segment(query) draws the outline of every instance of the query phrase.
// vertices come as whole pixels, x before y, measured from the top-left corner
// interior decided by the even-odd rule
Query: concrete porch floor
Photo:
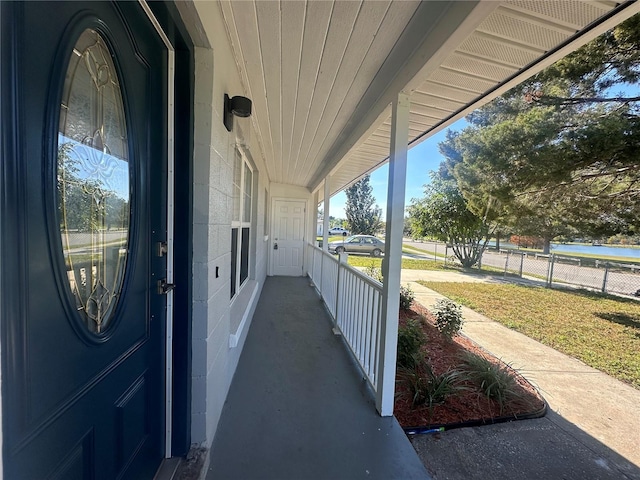
[[[375,409],[373,396],[341,338],[333,335],[330,319],[308,278],[270,277],[266,281],[223,411],[211,452],[211,460],[206,479],[279,479],[430,479],[418,456],[394,417],[380,418]]]

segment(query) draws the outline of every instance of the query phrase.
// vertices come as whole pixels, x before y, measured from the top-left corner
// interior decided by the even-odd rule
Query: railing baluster
[[[371,298],[371,286],[366,284],[364,285],[365,291],[365,298],[363,308],[363,319],[361,329],[361,339],[362,344],[361,349],[361,355],[362,363],[365,364],[366,362],[368,331],[367,327],[369,319],[370,304]]]
[[[369,361],[369,356],[370,346],[369,342],[370,334],[371,305],[375,293],[371,286],[367,285],[367,293],[366,312],[363,327],[363,338],[364,342],[363,347],[363,352],[362,356],[363,360],[363,366],[367,372],[368,371]]]
[[[382,306],[382,285],[354,268],[315,246],[310,245],[311,251],[309,258],[309,275],[334,320],[334,324],[341,332],[348,346],[374,390],[377,390],[380,359],[380,333]]]
[[[377,327],[378,307],[380,298],[380,294],[376,289],[376,294],[372,305],[371,318],[371,332],[369,342],[370,343],[369,350],[369,372],[370,378],[374,379],[376,359],[376,347],[375,343],[376,339]]]

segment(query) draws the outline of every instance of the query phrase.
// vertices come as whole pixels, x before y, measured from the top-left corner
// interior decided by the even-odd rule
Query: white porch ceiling
[[[412,94],[408,144],[417,143],[506,89],[508,82],[520,81],[544,67],[539,61],[588,28],[591,33],[564,49],[576,47],[638,11],[638,6],[607,1],[565,1],[511,0],[500,2],[451,1],[423,2],[405,0],[383,1],[272,1],[255,0],[251,1],[222,1],[220,5],[241,77],[254,104],[253,122],[271,181],[318,189],[327,174],[332,174],[331,193],[335,193],[387,160],[389,153],[390,103],[401,90]],[[607,23],[597,24],[613,13],[617,15]]]

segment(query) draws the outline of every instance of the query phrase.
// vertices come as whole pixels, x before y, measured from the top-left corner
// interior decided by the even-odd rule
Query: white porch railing
[[[309,245],[309,276],[324,302],[334,321],[373,389],[377,392],[380,367],[380,335],[382,308],[382,284],[345,263],[341,262],[334,256],[313,245]]]

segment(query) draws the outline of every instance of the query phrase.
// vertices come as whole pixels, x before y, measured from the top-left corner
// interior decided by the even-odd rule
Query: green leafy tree
[[[116,228],[128,228],[129,220],[129,202],[105,187],[101,181],[94,179],[81,178],[78,160],[71,154],[74,145],[70,143],[64,143],[59,146],[58,153],[58,208],[60,216],[61,228],[70,230],[87,231]]]
[[[544,235],[547,244],[550,236],[564,236],[571,232],[597,238],[619,233],[634,234],[640,219],[640,122],[640,16],[636,15],[467,117],[470,125],[461,132],[449,134],[440,147],[448,167],[473,212],[480,212],[492,199],[500,221],[513,229],[512,233]]]
[[[485,217],[477,215],[469,209],[466,201],[453,178],[446,178],[440,173],[431,173],[432,180],[430,184],[425,185],[425,197],[418,199],[413,199],[411,204],[408,208],[409,218],[414,236],[419,237],[431,236],[450,244],[456,257],[461,263],[464,268],[470,268],[478,262],[493,232],[492,227]]]
[[[375,199],[372,194],[372,188],[370,184],[370,176],[367,175],[345,190],[347,198],[345,209],[348,227],[352,234],[359,234],[374,235],[379,230],[380,224],[381,210],[375,202]]]

